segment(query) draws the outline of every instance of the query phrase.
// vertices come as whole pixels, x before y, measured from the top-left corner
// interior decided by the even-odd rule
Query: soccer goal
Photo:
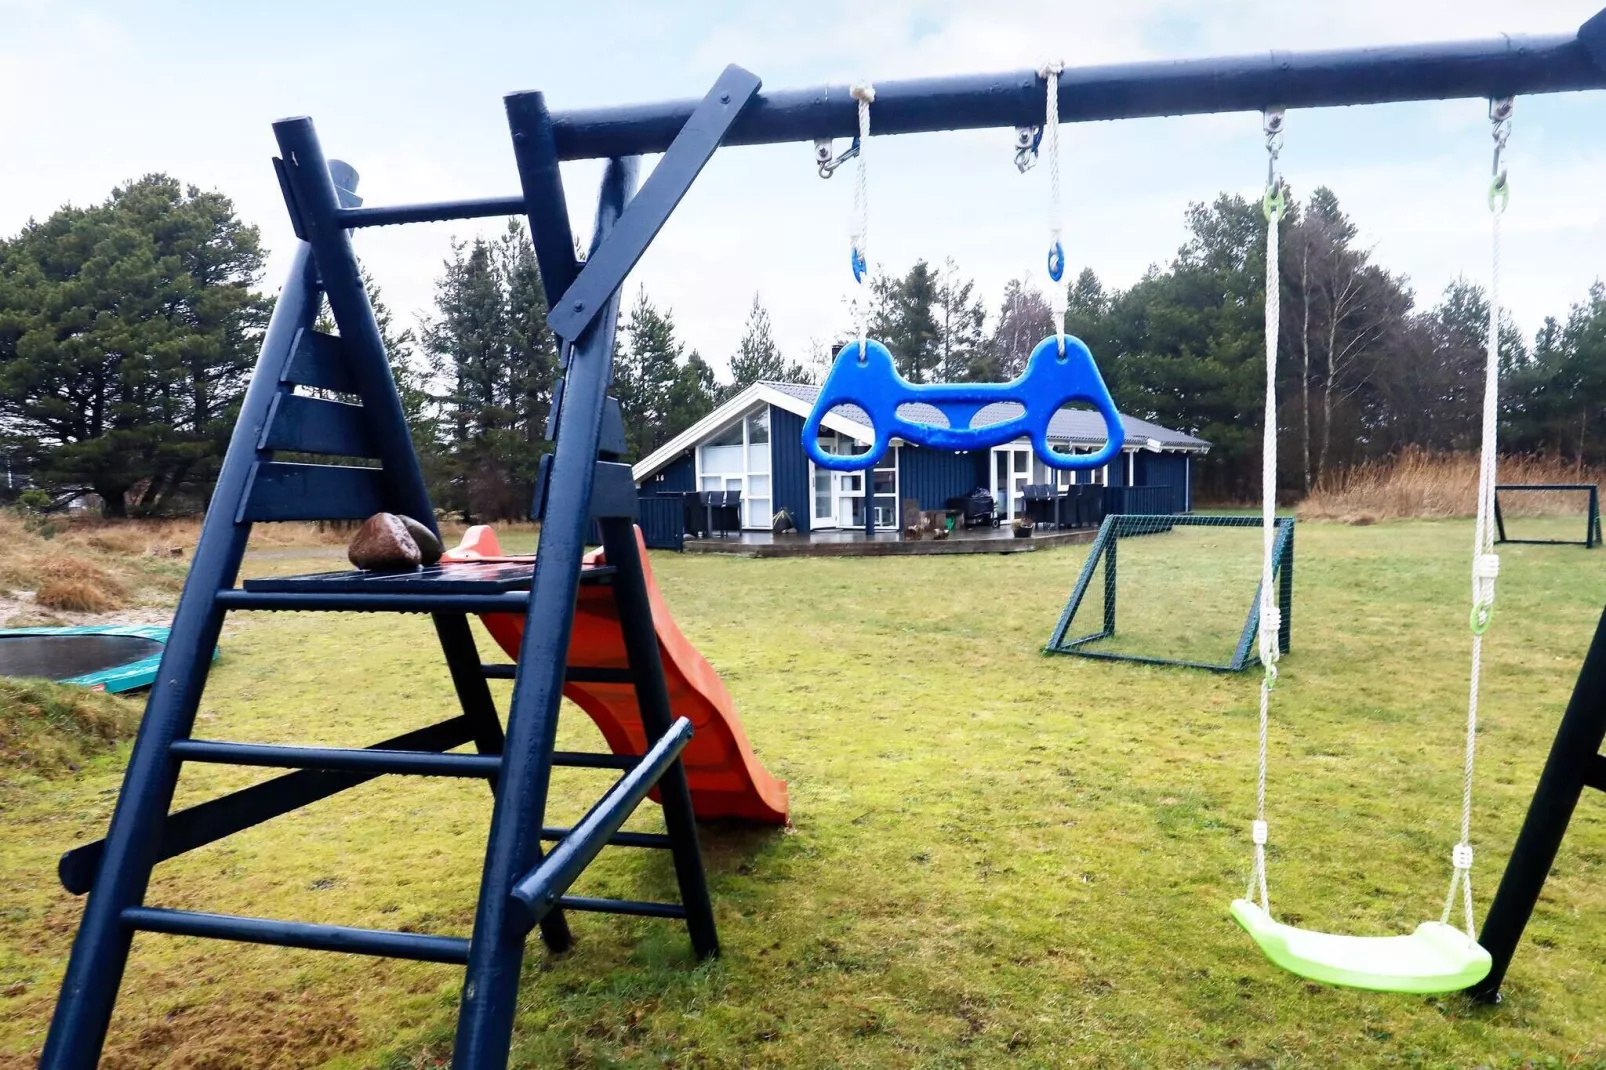
[[[1044,652],[1236,672],[1257,661],[1262,523],[1257,516],[1142,515],[1114,514],[1105,518]],[[1273,572],[1280,611],[1279,647],[1284,654],[1289,651],[1292,620],[1294,519],[1284,517],[1276,521]]]
[[[1602,541],[1597,485],[1593,484],[1502,484],[1495,487],[1496,543],[1581,545],[1591,549]],[[1583,526],[1582,535],[1578,529],[1581,521]]]

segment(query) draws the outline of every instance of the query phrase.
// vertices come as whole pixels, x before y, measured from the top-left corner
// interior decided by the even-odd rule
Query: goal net
[[[1105,518],[1045,652],[1239,672],[1256,661],[1263,522],[1254,516],[1139,515],[1117,514]],[[1277,520],[1274,540],[1274,576],[1281,619],[1280,649],[1288,651],[1292,619],[1293,519]]]
[[[1597,486],[1593,484],[1502,484],[1496,486],[1495,499],[1496,541],[1503,543],[1550,544],[1575,544],[1592,548],[1602,540]]]

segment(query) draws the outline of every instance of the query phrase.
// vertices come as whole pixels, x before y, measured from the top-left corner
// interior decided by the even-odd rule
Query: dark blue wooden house
[[[1210,449],[1204,440],[1125,416],[1126,441],[1119,461],[1090,472],[1053,471],[1036,458],[1026,439],[987,450],[958,453],[895,443],[875,471],[844,473],[815,468],[801,445],[801,430],[819,390],[818,386],[761,381],[747,388],[633,467],[640,494],[692,491],[738,491],[741,497],[740,523],[744,529],[769,529],[773,515],[785,507],[800,531],[864,530],[868,500],[877,529],[897,530],[901,500],[915,499],[922,509],[944,509],[950,499],[983,487],[994,496],[998,512],[1008,520],[1023,511],[1026,485],[1092,483],[1112,488],[1106,496],[1111,512],[1180,513],[1192,510],[1193,458]],[[1061,410],[1050,425],[1050,439],[1057,446],[1094,452],[1104,441],[1103,424],[1093,411]],[[872,436],[860,410],[844,406],[825,417],[821,438],[829,451],[860,452]],[[974,425],[1010,419],[1020,410],[1011,402],[983,408]]]

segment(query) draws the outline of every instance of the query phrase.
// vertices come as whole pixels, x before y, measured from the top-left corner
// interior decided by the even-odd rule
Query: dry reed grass
[[[72,612],[95,613],[107,613],[124,607],[125,603],[120,588],[113,586],[102,587],[85,580],[46,580],[39,586],[35,595],[35,602],[41,607]]]
[[[1457,518],[1475,514],[1480,459],[1473,453],[1433,453],[1410,450],[1398,455],[1366,463],[1325,476],[1297,509],[1299,518],[1336,520],[1356,525],[1384,520]],[[1501,458],[1497,477],[1502,484],[1598,484],[1599,472],[1548,456],[1514,456]],[[1577,516],[1583,519],[1584,499],[1578,492],[1536,492],[1501,497],[1502,511],[1509,516]]]

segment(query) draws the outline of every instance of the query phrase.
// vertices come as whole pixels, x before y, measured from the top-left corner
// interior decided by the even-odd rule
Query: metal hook
[[[1019,172],[1023,174],[1030,170],[1037,162],[1042,133],[1041,126],[1023,126],[1015,128],[1015,147],[1014,162]]]
[[[1285,113],[1283,107],[1266,108],[1263,114],[1263,127],[1268,158],[1267,178],[1262,207],[1266,218],[1280,217],[1285,205],[1282,187],[1277,174],[1277,163],[1283,143],[1283,129]]]
[[[1491,167],[1491,183],[1488,196],[1490,210],[1498,214],[1504,210],[1509,200],[1509,189],[1507,171],[1503,156],[1511,130],[1511,119],[1514,109],[1514,97],[1492,98],[1489,103],[1489,117],[1492,125],[1491,134],[1494,142]]]
[[[830,179],[836,170],[848,161],[858,156],[860,149],[860,139],[855,135],[849,148],[838,156],[833,156],[834,148],[832,138],[818,139],[814,142],[814,154],[819,176],[823,179]]]

